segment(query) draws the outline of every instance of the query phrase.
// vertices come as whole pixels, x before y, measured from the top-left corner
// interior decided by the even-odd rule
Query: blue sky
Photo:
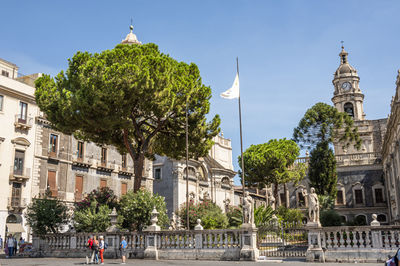
[[[311,1],[300,0],[288,1],[238,1],[233,0],[187,1],[25,1],[4,1],[1,7],[2,11],[0,33],[0,57],[18,64],[22,73],[44,72],[54,75],[67,66],[67,60],[77,51],[99,52],[106,49],[111,49],[124,38],[129,31],[130,19],[133,18],[134,32],[143,43],[155,42],[162,51],[181,61],[196,63],[200,68],[204,83],[212,87],[211,115],[218,113],[222,119],[221,127],[225,137],[232,139],[234,166],[238,170],[237,157],[240,153],[237,101],[220,99],[219,94],[232,85],[236,70],[235,57],[239,56],[244,143],[244,148],[276,138],[291,138],[293,130],[309,106],[321,101],[331,104],[333,74],[339,64],[340,41],[344,41],[351,65],[356,68],[361,79],[360,87],[365,95],[364,110],[369,120],[387,117],[390,109],[390,101],[395,92],[395,82],[400,63],[400,1],[369,1],[365,0]]]

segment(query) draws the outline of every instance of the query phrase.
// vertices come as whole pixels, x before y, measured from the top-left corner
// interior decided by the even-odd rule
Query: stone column
[[[195,235],[195,248],[198,249],[202,249],[202,233],[200,232],[196,232]],[[197,224],[194,229],[194,230],[199,231],[203,230],[203,226],[201,224],[201,219],[197,219]]]
[[[259,257],[259,251],[257,247],[257,228],[253,225],[255,224],[242,224],[241,228],[242,230],[241,235],[241,239],[242,247],[240,253],[240,260],[251,261],[256,261]]]
[[[157,248],[158,242],[158,236],[156,232],[160,230],[160,226],[157,225],[158,219],[158,214],[159,214],[155,207],[154,208],[151,214],[151,220],[152,224],[144,229],[143,231],[148,232],[146,235],[145,245],[146,247],[144,251],[144,258],[147,259],[151,259],[158,260],[158,252]]]
[[[115,233],[113,234],[109,234],[108,233],[104,240],[108,245],[108,249],[104,252],[109,254],[110,252],[114,252],[113,253],[112,257],[117,258],[119,257],[119,252],[120,254],[119,248],[119,244],[121,240],[119,234],[116,233],[120,230],[117,227],[117,217],[118,215],[116,211],[115,206],[110,214],[109,214],[111,226],[107,228],[106,232],[109,233]]]
[[[308,248],[306,254],[306,260],[309,262],[314,262],[316,261],[321,262],[325,262],[325,256],[324,252],[322,248],[321,239],[321,227],[318,222],[316,223],[307,223],[306,228],[307,226],[308,232]]]
[[[77,238],[75,233],[71,234],[70,235],[70,249],[76,249],[77,243]]]
[[[374,220],[370,223],[371,227],[376,227],[377,230],[371,230],[372,246],[372,248],[376,249],[380,249],[383,248],[382,238],[381,234],[381,230],[379,230],[380,223],[381,222],[377,221],[377,216],[376,214],[372,214],[372,219]]]

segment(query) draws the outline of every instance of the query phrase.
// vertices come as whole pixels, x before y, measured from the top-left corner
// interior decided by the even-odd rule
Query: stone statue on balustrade
[[[172,216],[171,218],[169,230],[177,230],[177,216],[174,211],[173,213],[172,211]]]
[[[246,191],[243,198],[243,213],[244,221],[243,225],[247,226],[251,225],[250,226],[254,227],[254,201],[247,191]]]
[[[270,205],[272,209],[275,210],[275,197],[273,195],[272,191],[269,191],[268,194],[268,201],[269,207]]]
[[[306,197],[308,196],[308,212],[309,220],[308,224],[318,226],[320,226],[319,213],[320,209],[319,208],[319,203],[318,196],[315,192],[315,189],[311,187],[309,195],[304,189],[302,192],[303,196]]]
[[[228,213],[229,212],[230,200],[228,197],[227,199],[226,199],[223,201],[225,209],[225,213]]]

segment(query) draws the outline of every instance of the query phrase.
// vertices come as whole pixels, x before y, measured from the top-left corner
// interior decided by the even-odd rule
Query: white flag
[[[232,99],[239,98],[240,93],[239,92],[239,77],[237,73],[235,79],[231,88],[224,92],[220,94],[221,97],[227,99]]]

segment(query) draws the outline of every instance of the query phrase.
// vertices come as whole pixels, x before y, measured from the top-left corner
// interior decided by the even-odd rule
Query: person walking
[[[15,236],[13,237],[14,243],[14,247],[13,252],[14,250],[14,255],[16,255],[17,251],[18,242],[16,237]]]
[[[126,253],[127,243],[124,236],[122,236],[120,246],[121,255],[122,263],[120,264],[126,264]]]
[[[92,263],[98,264],[98,255],[99,247],[99,243],[96,237],[96,236],[93,237],[92,254]]]
[[[104,238],[105,237],[101,236],[98,238],[100,239],[99,244],[99,249],[101,264],[104,264],[104,260],[103,255],[105,249],[105,245]]]
[[[8,253],[8,257],[11,258],[13,256],[14,252],[14,243],[15,241],[12,235],[10,234],[7,240]]]
[[[3,240],[0,234],[0,251],[3,247]]]
[[[86,245],[88,249],[88,255],[86,257],[86,264],[92,263],[93,261],[92,257],[91,259],[92,252],[93,238],[91,235],[88,240]],[[90,257],[90,262],[89,260]]]

